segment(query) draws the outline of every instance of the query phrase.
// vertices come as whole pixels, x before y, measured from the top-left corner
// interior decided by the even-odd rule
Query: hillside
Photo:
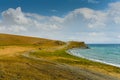
[[[120,78],[120,69],[115,67],[103,64],[97,62],[93,62],[85,59],[76,57],[71,55],[66,52],[66,49],[77,48],[88,48],[86,44],[83,42],[72,41],[66,42],[61,41],[57,40],[53,40],[40,38],[31,37],[14,35],[6,34],[0,34],[0,80],[120,80],[116,78]]]
[[[32,37],[22,36],[16,35],[4,34],[0,34],[0,45],[39,45],[37,46],[43,45],[47,45],[47,46],[51,45],[56,46],[54,45],[58,46],[56,45],[61,45],[65,44],[65,42],[54,40],[40,38]]]
[[[0,46],[16,45],[30,45],[34,46],[32,45],[37,46],[49,46],[47,47],[52,46],[60,46],[65,45],[66,49],[77,48],[88,48],[87,45],[83,42],[72,41],[66,42],[61,41],[57,40],[53,40],[41,38],[32,37],[24,36],[17,35],[5,34],[0,34]]]
[[[78,48],[86,49],[89,48],[84,42],[72,41],[67,42],[68,46],[67,44],[67,49]]]

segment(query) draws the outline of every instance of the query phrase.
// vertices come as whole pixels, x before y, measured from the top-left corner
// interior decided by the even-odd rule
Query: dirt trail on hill
[[[35,51],[33,50],[32,49],[32,48],[12,46],[10,46],[6,47],[0,48],[0,57],[12,57],[10,56],[14,57],[13,56],[17,58],[19,58],[19,56],[22,56],[29,61],[29,60],[36,61],[36,63],[31,63],[31,62],[26,64],[25,62],[24,62],[20,64],[25,64],[31,68],[31,69],[35,69],[35,70],[39,71],[40,74],[42,74],[52,77],[49,79],[41,79],[44,80],[120,80],[115,78],[114,78],[107,75],[102,75],[104,74],[94,72],[89,70],[84,69],[73,66],[71,66],[66,64],[62,64],[51,61],[49,61],[45,59],[38,58],[34,56],[31,56],[30,53]],[[39,80],[41,80],[40,78]]]
[[[91,71],[84,69],[72,66],[65,64],[61,64],[54,62],[39,58],[35,57],[30,55],[31,52],[35,52],[33,51],[28,51],[30,52],[26,52],[21,55],[27,58],[39,61],[39,62],[43,62],[48,63],[43,65],[43,66],[47,66],[42,70],[44,70],[48,72],[45,74],[49,74],[54,76],[59,74],[59,71],[63,71],[64,74],[66,71],[66,75],[70,75],[70,77],[60,74],[62,78],[63,77],[64,77],[63,80],[64,80],[65,77],[65,80],[119,80],[119,79],[111,77],[112,76],[105,75]],[[36,65],[36,68],[34,65],[30,65],[39,70],[40,68],[39,66],[39,69]],[[49,73],[51,72],[53,71],[51,70],[55,71],[54,73]],[[58,71],[56,73],[55,69],[56,70]]]

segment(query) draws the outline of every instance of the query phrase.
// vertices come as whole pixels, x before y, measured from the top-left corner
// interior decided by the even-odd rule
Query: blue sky
[[[113,2],[120,1],[118,0],[51,0],[53,1],[49,0],[2,0],[0,3],[0,7],[1,7],[0,11],[3,11],[9,9],[7,8],[12,8],[21,7],[24,12],[36,13],[44,15],[49,15],[49,16],[53,15],[62,16],[68,13],[68,12],[73,10],[77,8],[81,8],[86,7],[94,9],[99,9],[97,10],[103,9],[107,7],[108,3]]]
[[[0,33],[7,33],[23,35],[33,36],[46,38],[64,40],[64,41],[71,40],[84,41],[87,43],[120,43],[120,33],[119,35],[120,25],[120,0],[2,0],[0,3],[0,14],[1,12],[0,19]]]

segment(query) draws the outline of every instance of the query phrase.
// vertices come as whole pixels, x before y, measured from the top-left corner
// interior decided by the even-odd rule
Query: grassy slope
[[[112,76],[115,76],[120,77],[120,68],[119,68],[112,66],[96,62],[91,61],[86,59],[81,58],[70,55],[69,54],[64,51],[66,50],[57,50],[54,52],[49,52],[48,50],[48,52],[40,50],[39,50],[35,52],[33,52],[29,55],[32,55],[33,57],[33,55],[37,57],[49,60],[61,63],[63,63],[75,66],[81,67],[85,69],[89,69],[95,71],[97,71],[103,73],[108,74]]]
[[[21,36],[14,35],[4,34],[0,34],[0,45],[4,46],[5,45],[32,45],[33,47],[33,45],[37,46],[38,45],[39,46],[44,45],[49,46],[53,45],[54,46],[58,44],[66,44],[64,42],[55,40],[52,40],[40,38],[31,37]]]
[[[120,69],[112,66],[106,65],[100,63],[94,62],[84,59],[76,57],[70,55],[65,52],[66,48],[66,43],[59,41],[44,39],[28,37],[19,36],[3,34],[0,34],[0,44],[5,46],[1,46],[0,49],[1,53],[0,54],[2,54],[6,53],[5,51],[9,50],[10,47],[10,53],[9,53],[6,55],[0,55],[0,80],[42,80],[83,80],[87,79],[92,80],[114,80],[110,78],[103,75],[97,73],[99,72],[111,75],[112,76],[119,77],[120,75]],[[35,52],[31,52],[30,55],[30,56],[35,57],[35,60],[34,58],[30,58],[22,55],[23,53],[24,52],[32,50],[36,50]],[[78,44],[79,42],[69,42],[71,43],[67,44],[68,48],[78,47],[77,43]],[[79,44],[81,47],[86,46],[84,43],[80,43],[82,44]],[[18,53],[16,54],[13,55],[15,56],[7,56],[12,54],[14,53]],[[5,45],[10,45],[6,47]],[[18,46],[18,42],[19,44],[20,46]],[[22,45],[23,45],[22,48],[21,45]],[[24,46],[25,44],[27,46]],[[21,50],[21,51],[18,50],[22,49]],[[36,59],[37,56],[38,59]]]

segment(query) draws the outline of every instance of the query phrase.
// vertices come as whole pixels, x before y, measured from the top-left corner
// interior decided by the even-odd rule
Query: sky
[[[66,41],[72,40],[77,41],[83,41],[87,43],[107,43],[105,44],[112,43],[120,43],[120,0],[2,0],[0,3],[0,33],[14,34],[21,35],[38,37],[45,38],[61,40]]]

